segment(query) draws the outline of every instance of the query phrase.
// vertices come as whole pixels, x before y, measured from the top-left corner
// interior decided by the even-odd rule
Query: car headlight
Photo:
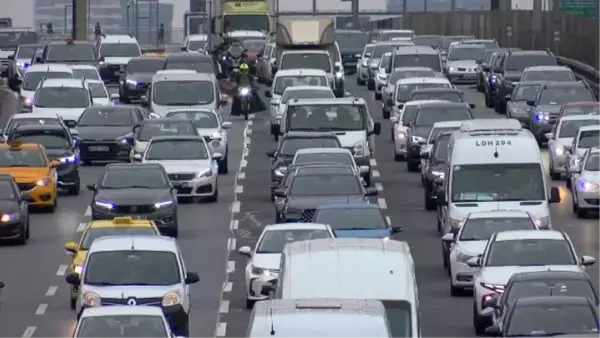
[[[80,275],[81,275],[83,270],[83,266],[81,265],[75,265],[73,269],[74,272]]]
[[[5,223],[11,222],[19,220],[20,216],[20,214],[18,213],[11,213],[9,214],[2,214],[2,216],[0,218],[0,222]]]
[[[539,111],[534,115],[535,120],[539,123],[547,123],[549,120],[549,114],[545,112]]]
[[[211,140],[216,140],[220,141],[221,140],[223,135],[221,134],[223,133],[216,131],[218,132],[215,132],[210,136]]]
[[[492,291],[502,294],[504,291],[505,286],[500,284],[496,284],[481,282],[480,285],[485,288]]]
[[[414,143],[425,143],[426,141],[423,137],[417,136],[411,136],[411,142]]]
[[[42,187],[48,186],[53,181],[49,178],[45,178],[38,180],[36,183],[37,186]]]
[[[388,75],[386,74],[377,74],[377,79],[381,81],[386,81],[388,77]]]
[[[405,140],[407,135],[406,134],[406,133],[401,131],[396,134],[396,138],[399,140]]]
[[[287,167],[285,166],[281,166],[277,168],[276,168],[274,172],[276,176],[280,176],[281,177],[285,176],[285,174]]]
[[[271,277],[275,277],[278,275],[278,271],[277,270],[262,268],[252,266],[251,269],[252,274],[255,275],[267,276]]]
[[[239,94],[243,96],[245,96],[249,94],[250,92],[250,88],[246,87],[243,87],[239,89]]]
[[[344,73],[342,72],[336,72],[335,74],[335,78],[338,79],[342,79],[344,77]]]
[[[118,143],[125,145],[127,145],[129,142],[128,138],[132,136],[131,132],[130,134],[129,132],[128,134],[121,136],[115,139]]]
[[[87,292],[82,296],[82,301],[83,305],[90,307],[96,307],[101,306],[101,299],[99,295],[95,293],[91,292]]]
[[[24,106],[29,107],[33,106],[32,105],[32,100],[29,98],[25,98],[23,101]]]
[[[181,295],[177,292],[173,291],[174,292],[169,292],[163,296],[162,305],[163,306],[172,306],[176,305],[181,304],[182,300],[182,299]]]
[[[74,163],[78,160],[78,156],[75,154],[72,155],[60,158],[59,161],[62,163]]]
[[[456,249],[456,261],[458,262],[465,263],[470,259],[474,257],[474,256],[462,251],[458,249]]]
[[[196,178],[204,178],[211,177],[213,174],[212,170],[213,169],[209,168],[201,171],[196,174]]]
[[[443,178],[444,178],[445,174],[444,172],[438,171],[432,171],[431,174],[438,177]]]
[[[154,206],[156,209],[160,209],[165,208],[170,206],[174,204],[173,200],[168,200],[164,201],[160,201],[155,203]]]
[[[577,187],[578,191],[587,192],[595,192],[599,190],[599,185],[589,181],[581,180],[577,182]]]
[[[563,146],[559,145],[557,145],[554,149],[554,151],[555,155],[559,156],[563,156],[565,154],[565,150]]]
[[[447,70],[448,72],[452,72],[456,71],[456,68],[454,67],[448,67]]]
[[[452,219],[451,217],[450,221],[450,225],[451,229],[455,229],[456,230],[460,229],[463,225],[464,224],[464,220]]]
[[[353,145],[353,154],[356,156],[364,156],[365,150],[365,148],[364,141],[359,141]]]
[[[126,79],[125,83],[126,81],[126,85],[127,84],[134,87],[138,85],[138,82],[130,79]]]
[[[114,204],[111,203],[106,201],[95,201],[94,204],[95,206],[100,208],[107,209],[109,210],[114,208]]]

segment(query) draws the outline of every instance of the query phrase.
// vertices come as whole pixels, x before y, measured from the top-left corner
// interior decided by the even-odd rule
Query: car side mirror
[[[596,260],[594,257],[585,255],[581,257],[581,265],[586,266],[592,265],[595,264]]]
[[[547,132],[549,133],[545,133],[544,135],[548,141],[549,140],[550,140],[554,138],[554,134],[551,132]]]
[[[281,189],[275,189],[273,195],[276,197],[285,198],[286,196],[285,191]]]
[[[200,279],[198,274],[193,272],[187,272],[185,280],[185,284],[190,285],[188,284],[193,284],[197,283]]]
[[[497,337],[501,336],[501,331],[499,327],[500,326],[494,325],[491,326],[486,328],[485,331],[485,335],[488,336],[493,337]]]
[[[271,293],[275,291],[275,286],[273,283],[269,282],[262,284],[261,293],[261,295],[265,296],[269,296]]]
[[[498,297],[494,294],[491,294],[493,295],[489,298],[485,298],[482,303],[482,307],[485,308],[493,308],[497,307],[498,303],[498,299],[495,297]]]
[[[75,272],[73,272],[66,275],[65,279],[67,283],[75,286],[80,284],[81,281],[80,278],[79,274]]]
[[[95,192],[97,189],[97,188],[95,184],[90,184],[86,185],[86,186],[89,191]]]
[[[438,190],[436,195],[436,199],[438,203],[438,205],[445,205],[447,204],[445,192],[443,189],[439,189],[441,190]]]
[[[271,158],[275,157],[276,151],[277,150],[271,150],[266,152],[267,157]]]
[[[143,107],[148,107],[148,99],[146,95],[142,95],[140,99],[140,105]]]
[[[393,234],[399,233],[403,231],[403,228],[399,226],[393,226],[392,225],[391,230]]]
[[[251,257],[252,253],[252,249],[248,246],[243,246],[238,249],[238,253],[244,256]]]
[[[57,160],[52,160],[51,162],[50,160],[50,165],[52,168],[56,168],[60,166],[61,164],[61,162]]]
[[[535,106],[536,104],[534,100],[529,100],[525,103],[529,106]]]
[[[453,241],[455,240],[454,233],[451,232],[446,234],[441,238],[442,241],[447,242],[455,242]]]
[[[232,126],[232,122],[228,121],[226,121],[221,124],[222,129],[230,129]]]
[[[367,174],[370,170],[369,166],[359,166],[359,170],[361,174]]]
[[[273,66],[271,70],[272,75],[275,75],[276,74],[278,69],[277,70],[277,66]]]
[[[183,50],[184,52],[187,51],[187,47],[186,46],[183,46],[180,48],[182,52]]]
[[[378,135],[382,134],[381,133],[381,123],[379,122],[374,122],[373,134]]]
[[[101,57],[97,60],[100,62],[104,62],[105,60],[105,58],[103,57]]]
[[[138,153],[134,153],[132,157],[134,161],[142,161],[142,155]]]
[[[219,161],[223,159],[224,157],[225,156],[221,153],[216,152],[212,154],[212,159],[215,161]]]
[[[467,261],[467,265],[470,267],[475,268],[480,267],[480,261],[479,263],[480,257],[472,257]]]
[[[264,94],[266,98],[271,98],[272,96],[272,95],[271,91],[267,90],[266,90]]]
[[[490,70],[490,66],[488,65],[482,65],[482,70],[486,72],[489,72]]]
[[[550,197],[548,201],[550,203],[557,204],[555,203],[560,203],[561,199],[560,192],[558,188],[556,187],[551,187],[550,192]]]
[[[472,109],[476,108],[476,104],[471,103],[470,102],[469,107]]]
[[[67,120],[66,119],[65,124],[67,127],[73,129],[71,128],[76,128],[77,124],[77,122],[73,120]]]
[[[43,61],[41,57],[39,56],[35,57],[36,64],[37,63],[43,63]]]
[[[378,194],[378,192],[376,188],[372,187],[369,187],[365,188],[365,196],[377,196]]]
[[[77,244],[75,242],[71,241],[69,242],[67,242],[64,247],[67,252],[72,253],[76,253],[77,251]]]

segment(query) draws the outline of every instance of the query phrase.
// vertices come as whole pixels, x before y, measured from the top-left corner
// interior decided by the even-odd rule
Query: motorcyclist
[[[251,90],[251,108],[252,112],[260,111],[265,109],[264,105],[258,94],[258,91],[255,82],[253,78],[249,73],[249,66],[245,63],[241,63],[239,67],[239,72],[234,73],[232,78],[236,85],[235,92],[237,93],[239,87],[249,87]],[[241,107],[241,103],[239,95],[235,95],[233,99],[232,106],[232,115],[240,115]]]

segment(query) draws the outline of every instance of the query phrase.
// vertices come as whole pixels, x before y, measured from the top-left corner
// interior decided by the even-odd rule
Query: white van
[[[522,128],[520,122],[514,119],[476,119],[463,122],[460,129],[452,134],[448,147],[448,164],[442,188],[438,190],[438,218],[443,234],[458,230],[468,213],[493,210],[521,210],[531,213],[540,227],[550,227],[551,223],[550,216],[549,203],[560,203],[560,195],[557,187],[548,188],[542,160],[542,155],[536,140],[528,130]]]
[[[408,243],[392,240],[353,238],[336,238],[296,242],[286,245],[282,253],[279,278],[263,286],[263,294],[273,295],[277,299],[374,299],[383,302],[392,337],[420,337],[418,293],[413,260]]]
[[[385,310],[381,302],[376,300],[358,299],[278,299],[258,302],[255,304],[249,320],[246,337],[267,337],[271,336],[284,337],[392,337]]]

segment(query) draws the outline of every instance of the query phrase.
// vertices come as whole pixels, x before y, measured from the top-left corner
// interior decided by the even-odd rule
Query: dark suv
[[[506,114],[507,97],[511,95],[514,88],[520,80],[525,69],[532,66],[557,65],[556,57],[550,51],[532,50],[518,51],[508,50],[499,57],[495,62],[493,71],[496,81],[494,88],[494,93],[492,98],[495,110],[499,113]]]
[[[142,96],[146,94],[154,76],[157,71],[164,69],[167,57],[145,56],[133,58],[127,63],[121,75],[119,87],[119,95],[121,102],[128,104],[136,100],[140,100]]]
[[[97,66],[98,64],[97,56],[95,48],[92,43],[85,41],[73,41],[69,39],[65,42],[53,42],[46,45],[45,46],[40,56],[35,57],[34,63],[48,63],[71,64],[89,64]]]

